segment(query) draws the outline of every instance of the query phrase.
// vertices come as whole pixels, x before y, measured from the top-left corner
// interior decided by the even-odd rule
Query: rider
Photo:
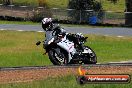
[[[51,18],[44,18],[42,21],[42,28],[46,31],[56,31],[55,34],[55,35],[59,35],[60,34],[65,35],[66,33],[66,31],[62,28],[58,25],[60,24],[54,24]]]
[[[59,26],[59,24],[54,24],[51,18],[44,18],[42,21],[42,27],[46,32],[49,31],[55,31],[55,36],[61,36],[62,34],[62,36],[66,35],[69,40],[74,42],[74,44],[76,44],[81,48],[79,49],[83,49],[83,48],[79,41],[77,40],[80,38],[84,38],[84,36],[80,33],[75,34],[67,33],[66,32],[64,29]]]

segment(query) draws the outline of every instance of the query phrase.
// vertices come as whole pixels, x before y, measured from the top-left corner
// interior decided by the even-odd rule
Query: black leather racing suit
[[[45,47],[47,44],[48,40],[52,40],[50,39],[54,37],[56,40],[57,38],[57,37],[61,35],[61,36],[65,36],[66,34],[67,39],[73,42],[74,42],[75,45],[78,45],[80,50],[82,50],[83,49],[82,44],[79,43],[80,40],[79,40],[81,36],[80,36],[76,34],[66,33],[66,31],[57,24],[53,24],[53,26],[49,27],[49,28],[46,32],[46,36],[45,37],[47,38],[45,42]]]

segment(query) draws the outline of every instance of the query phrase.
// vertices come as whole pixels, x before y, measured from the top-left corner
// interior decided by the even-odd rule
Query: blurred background
[[[20,21],[27,21],[40,22],[42,18],[46,17],[50,17],[54,18],[57,22],[63,23],[76,24],[89,24],[93,25],[102,24],[111,25],[109,24],[116,25],[124,25],[131,26],[132,24],[132,20],[129,19],[132,19],[132,0],[0,0],[0,20],[4,20],[13,21],[15,20]]]

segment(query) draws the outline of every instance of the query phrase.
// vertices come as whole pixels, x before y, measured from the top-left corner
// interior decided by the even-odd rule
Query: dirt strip
[[[74,68],[53,68],[43,69],[27,70],[21,70],[5,71],[0,71],[0,84],[7,83],[25,82],[33,81],[36,80],[40,80],[45,79],[51,77],[64,76],[72,74],[77,75],[78,75],[78,69],[73,67]],[[100,66],[96,67],[83,67],[83,69],[87,69],[87,73],[90,74],[132,74],[132,66]]]
[[[7,83],[22,82],[26,82],[36,80],[40,80],[45,79],[49,77],[53,77],[62,76],[69,75],[73,73],[77,73],[76,69],[70,68],[53,68],[55,69],[49,68],[51,69],[42,69],[28,70],[21,70],[7,71],[0,71],[0,83]]]

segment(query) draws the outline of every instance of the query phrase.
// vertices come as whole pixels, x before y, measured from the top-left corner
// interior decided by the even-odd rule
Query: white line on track
[[[23,30],[15,30],[18,31],[25,31]]]
[[[98,64],[102,64],[100,63],[95,63]]]
[[[23,30],[16,30],[20,32],[25,31]]]
[[[1,30],[7,30],[5,29],[0,29]]]
[[[103,35],[106,36],[110,36],[108,35]]]
[[[40,33],[45,31],[38,31],[36,32],[40,32]]]
[[[120,36],[120,35],[116,37],[121,38],[125,36]]]

